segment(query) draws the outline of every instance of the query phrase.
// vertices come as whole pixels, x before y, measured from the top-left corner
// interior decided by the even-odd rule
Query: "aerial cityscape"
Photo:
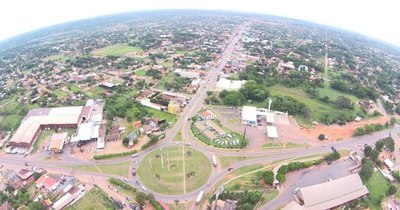
[[[162,10],[115,14],[60,24],[26,33],[0,42],[0,210],[16,209],[43,210],[117,209],[176,210],[192,209],[229,210],[277,209],[290,210],[353,209],[400,209],[400,48],[357,33],[304,21],[268,15],[208,10]]]

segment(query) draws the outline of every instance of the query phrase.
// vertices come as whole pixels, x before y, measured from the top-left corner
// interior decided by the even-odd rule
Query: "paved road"
[[[387,137],[390,133],[394,134],[400,132],[400,127],[398,124],[392,129],[375,133],[370,135],[348,139],[341,141],[331,142],[321,145],[311,146],[307,148],[283,149],[259,151],[252,151],[244,150],[240,151],[230,150],[223,150],[208,146],[203,144],[193,137],[190,131],[190,123],[188,119],[195,115],[202,105],[206,96],[206,92],[212,88],[217,81],[218,76],[229,60],[235,45],[246,30],[246,25],[239,28],[237,33],[233,36],[218,62],[217,66],[210,71],[206,79],[207,82],[202,83],[195,95],[193,96],[191,101],[183,111],[175,125],[166,132],[166,137],[158,144],[153,146],[146,150],[139,153],[139,160],[146,155],[153,151],[166,146],[177,145],[172,140],[180,130],[183,138],[186,142],[178,144],[185,147],[187,143],[192,147],[202,152],[209,157],[213,154],[235,156],[261,156],[258,158],[242,161],[234,164],[230,167],[236,168],[276,160],[287,159],[306,155],[317,154],[331,151],[330,147],[334,145],[337,149],[348,148],[361,152],[357,145],[372,144],[379,139]],[[94,161],[84,161],[76,159],[69,155],[65,155],[62,160],[56,162],[56,164],[61,166],[54,166],[55,162],[43,160],[43,153],[38,153],[25,158],[17,155],[5,155],[1,157],[0,163],[7,166],[18,167],[24,167],[25,162],[29,162],[33,165],[56,171],[65,174],[71,173],[70,169],[61,168],[62,165],[79,164],[93,165],[100,164],[113,164],[133,159],[130,157],[100,161],[98,163]],[[214,185],[229,172],[226,170],[217,170],[213,168],[211,176],[209,180],[210,185],[206,184],[196,191],[181,195],[170,196],[154,193],[157,198],[167,202],[173,202],[176,198],[181,201],[194,200],[201,189],[208,193],[214,187],[219,187]],[[103,180],[114,176],[90,172],[76,170],[75,172],[83,176],[90,176],[97,180]],[[130,181],[136,186],[137,177],[130,176]],[[135,158],[130,167],[134,167]],[[192,210],[198,207],[193,205]],[[288,191],[291,192],[289,187]]]

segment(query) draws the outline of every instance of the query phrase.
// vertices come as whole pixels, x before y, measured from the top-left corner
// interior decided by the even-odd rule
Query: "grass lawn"
[[[159,64],[167,68],[171,68],[175,65],[174,64],[172,61],[166,60],[168,61],[164,61]]]
[[[275,189],[269,189],[264,193],[263,198],[263,200],[259,203],[258,207],[260,207],[269,202],[273,199],[279,194],[277,190]],[[257,207],[256,209],[258,209]]]
[[[104,89],[98,86],[95,86],[93,87],[88,90],[84,92],[89,98],[98,99],[98,98],[102,98],[102,96]]]
[[[258,158],[261,156],[247,156],[249,157],[243,156],[221,156],[217,155],[218,161],[218,162],[220,165],[221,169],[225,169],[229,167],[231,165],[237,162],[238,162],[251,159]]]
[[[83,209],[88,210],[109,209],[115,209],[115,205],[105,192],[100,189],[101,188],[95,187],[90,191],[86,193],[83,197],[71,206],[66,209],[71,210],[79,210]]]
[[[265,149],[284,149],[293,148],[304,147],[307,145],[303,144],[298,144],[291,142],[270,142],[272,143],[267,143],[262,145],[262,148]]]
[[[17,127],[20,123],[23,117],[24,116],[21,116],[16,114],[12,114],[10,115],[4,116],[3,120],[0,122],[3,124],[8,124],[13,128],[17,128]]]
[[[127,162],[123,162],[115,164],[108,164],[88,165],[66,165],[62,167],[70,168],[78,170],[107,174],[121,176],[128,177],[128,173],[130,164],[130,161],[125,161]]]
[[[206,183],[211,173],[211,163],[210,159],[200,152],[190,147],[172,146],[163,148],[162,153],[162,160],[161,158],[161,150],[155,150],[142,159],[138,167],[138,171],[137,172],[140,179],[143,184],[150,189],[156,192],[169,195],[175,195],[191,192],[197,189]],[[194,172],[196,174],[189,178],[187,176],[190,172]],[[188,151],[192,152],[190,156],[186,155]],[[157,173],[159,176],[159,180],[156,176]]]
[[[176,136],[175,136],[173,140],[176,141],[180,142],[183,141],[182,137],[181,132],[178,132]]]
[[[40,134],[37,139],[34,143],[33,145],[33,149],[32,152],[37,152],[39,148],[40,150],[40,145],[41,145],[43,140],[50,138],[53,133],[54,135],[55,131],[53,130],[43,130]]]
[[[57,89],[52,92],[59,98],[65,98],[69,95],[68,94],[60,89]]]
[[[98,50],[94,52],[95,55],[104,56],[122,56],[126,54],[127,53],[133,52],[140,55],[144,52],[143,51],[140,47],[136,47],[130,46],[126,44],[117,44],[119,45],[114,45],[103,48]]]
[[[328,87],[323,87],[325,88],[317,88],[319,92],[321,97],[328,96],[332,102],[333,101],[335,100],[340,96],[344,96],[350,99],[350,100],[356,104],[357,104],[358,100],[359,101],[361,100],[357,97],[353,95],[347,94],[333,89]]]
[[[292,97],[300,102],[304,103],[311,111],[312,115],[311,119],[306,119],[301,116],[295,116],[296,120],[303,125],[310,125],[313,120],[318,120],[322,118],[326,113],[333,117],[339,116],[342,110],[337,108],[333,104],[320,101],[319,100],[310,98],[305,92],[305,91],[299,88],[290,88],[282,86],[273,86],[268,88],[273,96],[278,95],[288,96]],[[346,94],[335,91],[328,88],[321,89],[323,94],[333,94],[333,96],[329,96],[331,100],[340,95],[344,96],[348,94]],[[360,106],[356,105],[354,110],[347,110],[350,112],[356,113],[361,112]],[[351,97],[352,100],[356,100],[355,97]]]
[[[141,76],[145,76],[146,72],[146,70],[144,69],[139,69],[134,72],[136,74],[134,75]]]
[[[367,203],[370,209],[382,209],[380,205],[376,204],[379,199],[380,195],[386,197],[386,193],[390,185],[390,184],[386,179],[380,172],[376,172],[365,182],[364,183],[367,187],[369,191],[368,199]]]
[[[69,57],[65,55],[61,54],[57,54],[59,55],[54,55],[46,57],[44,60],[47,61],[58,61],[65,62]]]
[[[166,76],[162,77],[162,79],[157,83],[156,88],[162,89],[166,89],[165,84],[167,83],[171,83],[174,79],[174,74],[173,72],[169,72]]]
[[[177,120],[177,116],[173,114],[166,112],[162,111],[147,107],[144,108],[150,113],[152,113],[153,116],[156,117],[161,120],[162,119],[166,119],[167,122],[171,122],[173,125]]]
[[[174,202],[173,204],[168,203],[167,206],[168,204],[169,209],[174,210],[185,210],[187,209],[185,205],[185,203],[178,203],[178,204],[177,206]]]
[[[69,85],[68,86],[69,90],[73,92],[74,93],[75,93],[81,90],[82,89],[78,88],[80,87],[75,84],[71,84]]]

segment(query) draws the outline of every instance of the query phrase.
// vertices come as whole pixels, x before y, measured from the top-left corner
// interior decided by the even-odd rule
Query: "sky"
[[[172,9],[201,9],[228,10],[261,13],[304,20],[330,26],[337,27],[360,33],[369,36],[394,44],[400,47],[400,26],[399,28],[400,13],[397,8],[400,8],[400,1],[396,0],[196,0],[85,0],[2,0],[0,3],[0,41],[19,34],[40,28],[70,21],[116,13],[145,10]]]

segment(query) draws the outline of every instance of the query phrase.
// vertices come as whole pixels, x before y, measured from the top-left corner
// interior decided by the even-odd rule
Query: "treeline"
[[[348,74],[341,74],[339,78],[335,79],[330,83],[330,87],[333,89],[352,94],[360,98],[369,98],[373,100],[376,100],[379,96],[379,94],[371,87],[366,87],[360,83],[360,81],[352,75]]]
[[[135,192],[138,190],[131,185],[125,182],[114,178],[111,178],[109,179],[110,183],[111,183],[117,186],[130,191]]]
[[[392,126],[397,122],[396,118],[391,118],[389,122],[387,122],[384,124],[377,123],[375,124],[367,124],[362,127],[356,128],[356,129],[353,134],[353,136],[360,136],[373,133],[374,132],[381,131],[390,127],[391,126]]]
[[[151,135],[150,138],[149,142],[148,142],[141,147],[142,150],[144,150],[153,145],[157,143],[157,142],[165,137],[165,134],[163,133],[159,135]]]
[[[286,178],[286,174],[289,172],[300,170],[302,169],[311,167],[313,165],[319,165],[323,163],[325,159],[325,161],[330,162],[336,160],[340,158],[340,154],[338,152],[334,152],[329,154],[322,159],[316,160],[317,161],[296,162],[292,162],[286,165],[282,165],[278,170],[277,172],[276,179],[281,183],[285,182]],[[265,177],[267,178],[270,176],[269,175]]]

